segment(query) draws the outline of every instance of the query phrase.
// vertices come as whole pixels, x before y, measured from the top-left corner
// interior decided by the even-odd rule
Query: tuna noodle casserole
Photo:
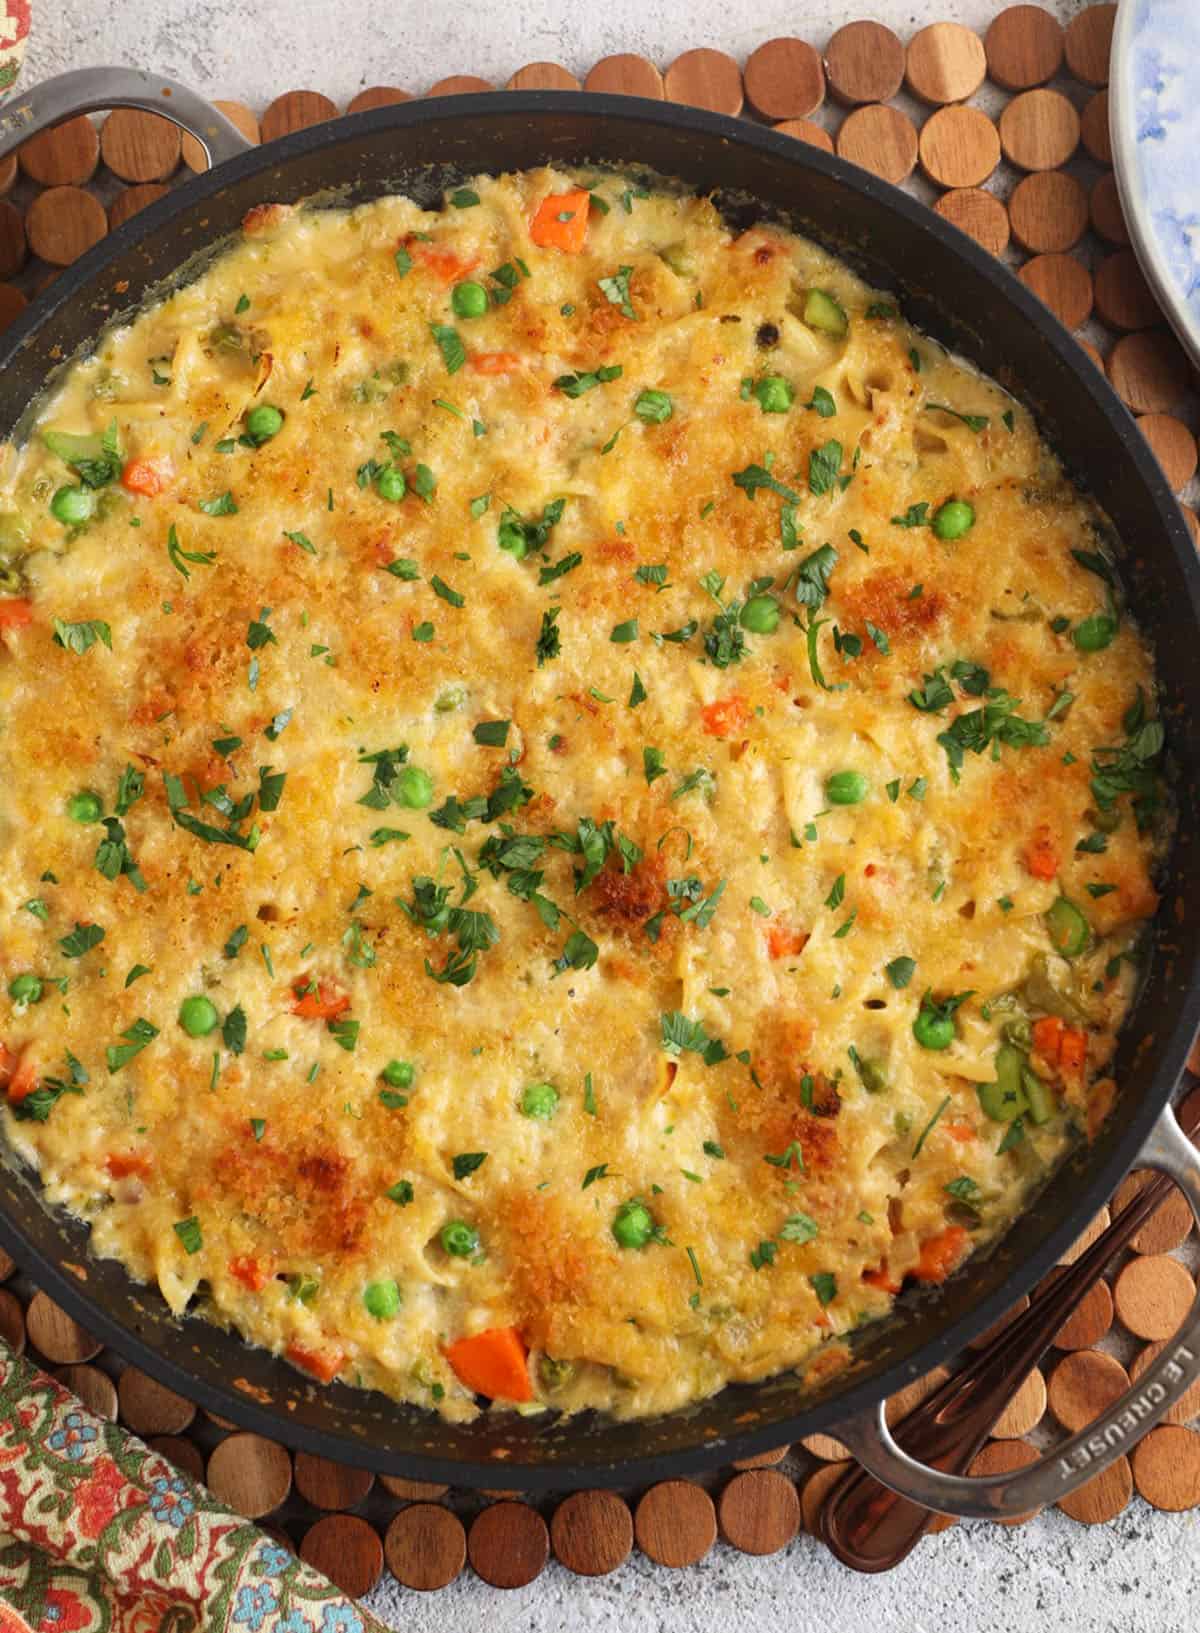
[[[1020,404],[907,325],[889,301],[809,242],[767,226],[733,236],[708,201],[543,170],[465,185],[436,213],[394,196],[348,212],[256,209],[235,247],[66,372],[3,467],[0,489],[0,1067],[6,1137],[56,1202],[89,1221],[94,1251],[323,1381],[339,1378],[464,1419],[484,1402],[638,1415],[682,1406],[733,1381],[845,1360],[839,1337],[887,1312],[905,1284],[940,1282],[1009,1221],[1071,1143],[1102,1121],[1113,1098],[1107,1067],[1134,986],[1133,941],[1157,904],[1151,874],[1165,828],[1151,655],[1122,607],[1106,522],[1070,485]]]

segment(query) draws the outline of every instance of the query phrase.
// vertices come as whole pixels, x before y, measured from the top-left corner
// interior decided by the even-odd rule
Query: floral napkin
[[[0,102],[17,78],[23,57],[30,24],[30,9],[29,0],[0,0]],[[0,1633],[7,1632],[0,1627]]]
[[[385,1633],[383,1626],[287,1549],[238,1516],[125,1430],[91,1414],[66,1388],[0,1343],[0,1633],[266,1633]]]

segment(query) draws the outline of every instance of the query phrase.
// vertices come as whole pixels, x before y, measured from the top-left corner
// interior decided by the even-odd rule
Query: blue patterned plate
[[[1195,365],[1200,368],[1200,0],[1121,0],[1114,32],[1110,84],[1110,126],[1119,194],[1137,258],[1156,297]]]

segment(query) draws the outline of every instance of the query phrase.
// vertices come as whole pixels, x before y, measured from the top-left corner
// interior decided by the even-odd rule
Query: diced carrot
[[[32,606],[28,600],[21,598],[0,599],[0,632],[10,629],[18,629],[28,626],[32,620]]]
[[[1081,1029],[1067,1028],[1062,1033],[1061,1044],[1058,1056],[1058,1062],[1064,1075],[1077,1075],[1085,1064],[1087,1052],[1087,1034]]]
[[[152,1157],[146,1153],[134,1152],[114,1152],[106,1158],[105,1166],[110,1178],[121,1179],[134,1175],[145,1178],[152,1174],[154,1165]]]
[[[286,1356],[294,1365],[325,1383],[331,1382],[346,1363],[346,1354],[339,1350],[317,1350],[298,1344],[292,1344],[287,1347]]]
[[[900,1283],[894,1280],[889,1271],[885,1261],[878,1269],[862,1271],[862,1280],[868,1285],[893,1294],[900,1292]]]
[[[292,1013],[303,1018],[323,1019],[327,1021],[336,1019],[351,1007],[351,998],[347,995],[338,994],[324,983],[319,983],[313,990],[306,979],[302,979],[293,984],[293,992],[298,1001],[293,1005]]]
[[[40,1076],[36,1063],[31,1052],[26,1050],[20,1057],[11,1073],[7,1087],[7,1095],[10,1103],[20,1103],[37,1088]]]
[[[1059,1016],[1049,1015],[1040,1018],[1032,1024],[1032,1038],[1034,1049],[1048,1063],[1058,1063],[1063,1042],[1064,1022]]]
[[[489,1398],[525,1402],[534,1398],[528,1372],[526,1348],[517,1330],[511,1327],[489,1329],[457,1341],[444,1351],[456,1375],[466,1387]]]
[[[4,1042],[0,1041],[0,1089],[6,1088],[10,1080],[17,1061],[17,1057]]]
[[[977,1132],[974,1126],[969,1122],[961,1121],[943,1123],[942,1127],[947,1135],[961,1143],[969,1143],[977,1137]]]
[[[252,1292],[261,1291],[270,1278],[268,1272],[260,1266],[254,1258],[244,1255],[233,1258],[229,1264],[230,1274]]]
[[[785,927],[781,925],[771,925],[766,932],[769,955],[773,959],[799,954],[804,948],[809,938],[807,933]]]
[[[479,264],[476,256],[467,261],[445,245],[425,243],[415,239],[405,239],[405,246],[424,268],[447,284],[462,280]]]
[[[520,367],[521,361],[519,354],[503,351],[499,352],[479,352],[471,354],[469,359],[472,370],[476,373],[487,376],[501,376],[512,372]]]
[[[1059,867],[1059,857],[1057,848],[1047,826],[1043,825],[1038,828],[1027,846],[1024,857],[1025,865],[1029,873],[1035,878],[1046,881],[1052,880],[1057,875]]]
[[[170,459],[164,456],[151,458],[133,459],[124,466],[121,479],[122,485],[129,492],[148,497],[158,496],[167,488],[174,476],[174,468]]]
[[[544,197],[531,221],[530,234],[533,243],[544,248],[553,247],[572,254],[581,252],[585,245],[588,221],[589,195],[585,189]]]
[[[940,1284],[963,1259],[968,1237],[968,1231],[963,1226],[950,1226],[940,1233],[927,1239],[922,1243],[918,1262],[913,1273],[918,1281]]]
[[[736,693],[705,706],[700,712],[703,728],[706,733],[722,739],[727,738],[745,729],[751,718],[751,710],[745,698]]]

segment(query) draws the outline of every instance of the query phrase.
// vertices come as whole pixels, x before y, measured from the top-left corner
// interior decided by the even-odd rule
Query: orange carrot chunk
[[[28,626],[32,620],[32,607],[28,600],[21,598],[0,599],[0,632],[9,629],[18,629]]]
[[[153,1160],[148,1154],[136,1152],[110,1153],[106,1160],[105,1166],[110,1178],[121,1179],[134,1175],[144,1178],[149,1177],[153,1170]]]
[[[171,461],[163,457],[130,460],[124,467],[121,478],[122,486],[129,492],[148,497],[157,496],[166,489],[173,477],[174,471]]]
[[[1042,825],[1035,833],[1028,845],[1024,857],[1025,865],[1029,873],[1035,878],[1046,881],[1052,880],[1057,875],[1059,867],[1059,858],[1056,846],[1048,828]]]
[[[40,1075],[32,1053],[26,1050],[19,1058],[8,1080],[7,1093],[9,1102],[15,1104],[22,1101],[35,1091],[38,1085]]]
[[[17,1057],[4,1042],[0,1041],[0,1089],[6,1088],[10,1080],[16,1065]]]
[[[799,954],[804,948],[809,938],[807,934],[781,925],[772,925],[767,932],[767,939],[769,955],[773,959]]]
[[[1063,1042],[1064,1022],[1060,1017],[1051,1015],[1037,1019],[1032,1025],[1032,1039],[1035,1050],[1048,1063],[1058,1063]]]
[[[229,1266],[230,1274],[250,1291],[255,1292],[261,1291],[270,1278],[267,1272],[256,1260],[249,1256],[243,1255],[231,1259]]]
[[[286,1351],[287,1358],[294,1365],[325,1383],[331,1382],[345,1365],[346,1355],[340,1350],[317,1350],[298,1344],[290,1344]]]
[[[707,734],[723,739],[745,729],[751,718],[750,708],[744,696],[736,693],[705,706],[700,712],[702,725]]]
[[[927,1239],[922,1243],[918,1262],[913,1273],[918,1281],[936,1283],[943,1282],[963,1258],[968,1236],[966,1229],[961,1226],[950,1226],[939,1234]]]
[[[481,352],[471,354],[469,359],[472,370],[476,373],[486,376],[501,376],[516,371],[522,362],[518,353],[503,352]]]
[[[1064,1074],[1074,1074],[1079,1072],[1085,1064],[1087,1051],[1087,1033],[1081,1029],[1067,1028],[1062,1032],[1061,1043],[1058,1055],[1058,1063]]]
[[[544,248],[554,247],[567,253],[580,253],[585,246],[589,211],[589,194],[585,189],[544,197],[533,217],[530,226],[530,235],[534,244]]]
[[[879,1268],[872,1270],[863,1270],[862,1279],[867,1285],[878,1288],[892,1294],[898,1293],[901,1285],[891,1276],[885,1261]]]
[[[303,1018],[335,1020],[352,1006],[350,996],[339,994],[324,983],[319,983],[314,989],[304,978],[293,985],[293,992],[297,1000],[292,1009],[292,1013]]]
[[[528,1372],[526,1348],[517,1330],[511,1327],[489,1329],[457,1341],[446,1349],[445,1354],[458,1379],[469,1389],[490,1398],[524,1402],[534,1398]]]
[[[425,243],[410,238],[405,240],[405,246],[421,265],[444,283],[449,284],[462,280],[478,265],[478,258],[464,259],[448,247]]]

